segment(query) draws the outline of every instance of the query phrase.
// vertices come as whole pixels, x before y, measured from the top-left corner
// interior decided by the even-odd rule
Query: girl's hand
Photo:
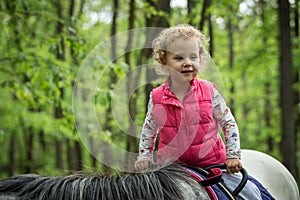
[[[242,165],[241,161],[237,158],[229,158],[231,159],[227,159],[226,162],[226,169],[229,174],[233,173],[237,173],[238,172],[242,169]]]
[[[150,163],[152,163],[152,160],[151,160],[147,158],[142,158],[144,159],[138,160],[135,162],[135,170],[137,171],[141,171],[149,168]]]

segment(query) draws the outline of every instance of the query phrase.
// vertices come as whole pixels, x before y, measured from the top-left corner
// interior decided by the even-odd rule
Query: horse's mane
[[[141,173],[129,173],[122,175],[115,175],[105,176],[97,174],[84,174],[82,173],[65,176],[53,177],[47,177],[36,175],[20,175],[0,181],[0,193],[15,193],[21,199],[37,199],[41,200],[46,199],[92,199],[96,200],[111,199],[120,199],[124,200],[128,199],[142,199],[146,200],[161,199],[184,199],[181,193],[182,189],[178,181],[189,182],[194,182],[189,174],[182,168],[176,165],[171,165],[160,169]]]

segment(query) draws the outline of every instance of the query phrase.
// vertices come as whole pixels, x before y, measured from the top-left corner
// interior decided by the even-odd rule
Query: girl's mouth
[[[184,70],[186,71],[181,71],[181,73],[193,73],[193,70]]]

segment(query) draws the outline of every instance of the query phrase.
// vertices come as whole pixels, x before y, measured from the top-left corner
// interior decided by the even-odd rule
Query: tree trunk
[[[133,73],[129,72],[128,74],[127,72],[127,102],[129,102],[129,111],[130,115],[128,121],[129,119],[129,127],[128,132],[131,134],[127,134],[126,141],[126,150],[129,152],[137,152],[138,150],[138,144],[136,136],[136,130],[135,121],[137,113],[137,106],[138,90],[133,91],[134,88],[136,88],[137,84],[139,80],[139,74],[137,73],[135,78],[133,80]],[[129,67],[129,71],[131,71],[132,67],[131,66],[130,53],[132,44],[133,36],[133,32],[129,31],[128,32],[128,38],[125,51],[125,61]],[[128,22],[129,22],[128,26],[128,30],[130,30],[134,28],[135,10],[135,0],[130,0],[129,17]],[[130,158],[126,158],[127,161],[129,161],[128,165],[129,164],[134,163],[127,160]],[[127,167],[131,168],[134,166],[129,166]]]
[[[10,139],[9,154],[9,168],[8,172],[9,176],[13,176],[16,169],[15,151],[16,147],[15,138],[16,140],[16,133],[13,133]],[[19,32],[17,26],[17,20],[15,19],[13,20],[12,21],[12,28],[14,31],[14,45],[16,46],[17,50],[21,50],[21,45],[19,37]],[[10,16],[14,16],[15,8],[15,4],[10,1],[6,0],[5,2],[6,10],[9,12]],[[12,102],[13,100],[16,104],[17,99],[16,95],[14,92],[12,96]],[[21,117],[22,116],[19,116],[19,120]]]
[[[67,153],[68,157],[67,159],[68,163],[68,167],[70,170],[81,171],[82,171],[83,167],[82,166],[82,156],[81,145],[78,141],[72,142],[72,140],[68,139],[66,140],[67,148]]]
[[[204,0],[203,3],[201,14],[201,18],[199,24],[199,30],[203,32],[204,30],[205,23],[206,19],[208,21],[209,37],[209,52],[211,56],[212,57],[213,57],[214,49],[213,38],[214,40],[213,33],[213,25],[211,17],[212,17],[211,13],[208,12],[208,10],[211,5],[212,1],[210,0]],[[189,7],[195,6],[195,2],[192,0],[191,1],[191,2],[188,1],[188,10],[192,8]]]
[[[209,33],[209,52],[211,57],[213,57],[214,53],[214,42],[213,29],[213,25],[211,17],[211,15],[209,12],[208,17]]]
[[[247,102],[244,102],[243,105],[243,115],[242,119],[244,120],[248,120],[247,119],[249,112],[250,108],[249,110],[249,106]],[[245,70],[243,70],[242,74],[242,78],[243,86],[242,86],[244,91],[248,90],[247,89],[248,84],[247,83],[247,74]],[[248,132],[247,129],[249,127],[245,126],[242,126],[240,130],[241,133],[244,134],[242,133],[246,133]]]
[[[264,85],[264,120],[265,130],[268,134],[267,139],[268,148],[268,152],[272,152],[274,151],[275,141],[273,135],[270,134],[272,129],[271,118],[272,114],[272,110],[273,110],[270,98],[271,94],[271,86],[270,79],[266,78]],[[266,4],[265,0],[260,0],[259,2],[260,10],[261,8],[261,13],[260,17],[263,25],[265,26],[266,22],[265,21],[265,8]],[[267,41],[269,40],[268,39],[264,33],[262,40],[263,47],[267,48],[268,46]],[[269,74],[269,70],[267,68],[267,73],[265,74]],[[264,49],[264,51],[267,51],[267,49]]]
[[[228,31],[228,39],[229,43],[228,47],[229,49],[229,67],[230,71],[233,71],[234,65],[234,41],[233,37],[234,33],[232,21],[231,16],[229,16],[227,25]],[[234,100],[233,96],[235,91],[235,89],[233,81],[231,81],[230,91],[231,95],[229,102],[231,108],[231,112],[234,114],[235,113],[234,108]],[[233,12],[233,9],[230,5],[229,10],[229,11]]]
[[[74,26],[73,21],[75,5],[75,0],[70,0],[69,7],[69,27],[70,27],[68,32],[70,36],[71,40],[70,50],[70,54],[72,59],[72,63],[75,65],[78,65],[79,63],[79,62],[75,54],[74,44],[75,42],[76,34],[73,30],[77,29]]]
[[[203,31],[204,29],[205,22],[208,17],[207,16],[207,11],[209,7],[211,4],[211,0],[204,0],[203,3],[201,14],[201,18],[199,24],[199,30]],[[210,14],[209,15],[210,17]]]
[[[90,155],[92,167],[95,169],[97,168],[97,160],[95,156],[96,155],[95,151],[96,152],[94,141],[92,137],[90,137],[89,140],[89,146],[91,150],[91,154]]]
[[[31,127],[29,128],[28,129],[27,138],[25,139],[26,141],[26,158],[25,169],[25,173],[32,173],[33,165],[33,147],[34,149],[33,140],[34,139],[33,128]]]
[[[119,0],[114,0],[113,3],[113,16],[111,30],[111,35],[110,33],[111,39],[111,57],[114,63],[117,55],[116,50],[116,46],[117,40],[116,42],[116,37],[112,37],[116,35],[117,31],[117,22],[119,6]],[[116,75],[115,74],[113,70],[111,75],[114,77],[114,81],[116,79]]]
[[[119,5],[119,1],[118,0],[114,0],[113,3],[113,16],[110,35],[111,37],[111,58],[113,63],[116,63],[117,55],[116,49],[117,40],[116,42],[117,37],[115,37],[115,36],[117,32],[117,21]],[[106,131],[113,132],[112,127],[110,122],[113,120],[112,114],[112,110],[110,98],[107,100],[109,101],[108,105],[106,109],[106,119],[104,124],[103,131]],[[114,82],[115,84],[117,80],[117,76],[113,69],[111,67],[109,72],[110,76],[109,91],[113,89]],[[102,152],[103,154],[104,160],[107,160],[111,159],[111,155],[110,148],[102,148],[106,150]],[[107,174],[111,172],[110,166],[104,165],[103,164],[104,170]],[[103,140],[102,142],[104,147],[109,146],[107,142],[108,141]]]
[[[55,139],[56,161],[56,167],[60,169],[64,168],[63,167],[63,143],[59,136]],[[62,119],[63,117],[63,112],[60,102],[58,106],[57,104],[54,108],[54,118],[57,119]],[[60,88],[60,99],[63,100],[64,96],[64,89],[62,88]]]
[[[270,84],[268,80],[266,81],[268,82],[264,83],[264,92],[265,96],[264,103],[264,118],[265,128],[268,134],[267,140],[268,148],[268,152],[272,152],[274,151],[275,141],[273,135],[270,135],[270,132],[272,128],[271,120],[272,112],[272,107],[270,99],[271,93]]]
[[[146,23],[147,27],[169,27],[169,25],[168,21],[165,17],[161,16],[156,16],[152,15],[148,18],[146,18]],[[163,1],[159,1],[156,3],[152,0],[147,0],[148,4],[154,7],[158,11],[162,11],[166,13],[170,14],[171,10],[170,4],[170,0]],[[147,68],[146,71],[146,77],[147,83],[151,82],[156,73],[153,69]],[[147,109],[147,105],[149,101],[149,97],[150,93],[154,87],[152,84],[146,84],[145,91],[146,99],[146,103],[145,104]],[[147,34],[146,42],[152,42],[152,40],[156,37],[158,33],[149,33],[151,34]],[[152,55],[152,49],[148,49],[142,54],[146,59],[150,59]]]
[[[69,170],[73,170],[74,169],[73,164],[73,155],[72,148],[70,143],[70,139],[67,138],[65,141],[67,154],[66,153],[67,157],[67,162],[68,168]]]
[[[20,117],[18,117],[21,130],[24,136],[24,145],[25,143],[24,151],[24,155],[21,155],[25,158],[23,163],[21,163],[22,167],[23,168],[25,173],[31,173],[33,160],[32,161],[33,155],[32,151],[33,149],[33,138],[32,127],[28,127],[27,129],[24,119],[25,118],[21,115],[18,116]]]
[[[44,153],[46,152],[46,144],[44,130],[40,130],[38,135],[39,139],[39,142],[41,146],[43,154]]]
[[[80,18],[83,12],[83,8],[85,3],[85,0],[81,0],[80,3],[80,5],[77,17]]]
[[[56,35],[60,37],[60,41],[56,45],[56,58],[61,61],[65,61],[65,45],[63,33],[64,26],[61,20],[63,19],[63,9],[60,0],[56,0],[54,3],[54,6],[56,9],[58,19],[56,26]],[[62,149],[63,151],[63,144],[60,138],[56,138],[55,140],[56,152],[56,167],[59,168],[63,168],[63,160],[62,153],[63,155]],[[58,104],[54,106],[54,118],[57,119],[61,119],[64,117],[61,102],[64,98],[64,89],[63,87],[59,87],[60,95],[60,102],[56,103]],[[58,77],[56,81],[57,84],[60,81],[61,77],[57,76]]]
[[[55,142],[56,160],[56,167],[60,169],[63,169],[63,143],[59,136],[56,139],[55,137]],[[57,119],[62,119],[63,117],[63,111],[60,104],[54,107],[54,118]],[[62,100],[64,96],[64,91],[62,87],[60,90],[60,96]]]
[[[280,95],[281,117],[282,138],[281,145],[281,152],[283,159],[283,163],[296,178],[297,174],[297,169],[296,142],[294,114],[294,98],[293,83],[292,52],[290,28],[290,4],[288,0],[278,0],[279,8],[278,6],[279,18],[279,28],[280,34],[279,38],[280,64],[279,68],[280,70]]]
[[[63,147],[61,139],[57,139],[56,137],[55,142],[55,149],[56,155],[55,153],[56,157],[56,168],[61,169],[63,169]]]
[[[74,32],[76,29],[73,22],[75,6],[75,0],[70,0],[69,7],[68,17],[69,19],[69,26],[72,29],[68,29],[68,33],[71,39],[70,52],[71,59],[74,66],[79,66],[79,62],[77,57],[76,54],[76,49],[74,48],[76,44],[77,40],[77,31]],[[68,158],[69,162],[70,169],[75,170],[82,170],[82,154],[81,150],[80,143],[76,141],[68,139],[68,143],[73,143],[74,141],[74,145],[70,144],[68,144],[68,154],[66,154],[72,157]],[[74,85],[74,81],[70,84]],[[80,14],[83,11],[79,11]],[[84,1],[80,2],[83,3],[83,2]]]
[[[82,153],[81,143],[79,141],[75,141],[74,146],[74,150],[75,156],[74,156],[76,159],[74,165],[74,169],[77,170],[82,171],[83,169],[83,162],[82,164],[83,160]]]
[[[195,14],[195,9],[194,9],[196,6],[196,0],[188,0],[187,3],[187,7],[188,13],[187,15],[189,23],[188,21],[188,23],[193,26],[196,26],[196,20],[195,22],[196,15],[195,17],[196,12]]]
[[[10,139],[9,152],[9,176],[13,176],[16,168],[15,157],[15,147],[16,149],[15,142],[16,137],[15,133],[13,133]]]
[[[191,13],[193,9],[196,5],[196,1],[194,0],[188,0],[187,3],[188,14],[192,14]]]
[[[295,90],[295,106],[296,110],[295,129],[295,134],[296,148],[296,152],[298,152],[298,142],[297,144],[299,133],[300,135],[300,90]],[[299,0],[297,0],[295,1],[294,14],[294,22],[295,26],[294,29],[294,33],[296,38],[299,39]],[[300,84],[300,70],[298,69],[299,70],[295,70],[294,74],[295,72],[294,84]],[[299,182],[299,174],[298,165],[297,168],[297,172],[296,176]],[[295,47],[299,52],[300,45],[296,45]]]
[[[7,11],[12,18],[10,23],[8,24],[10,25],[13,32],[13,36],[12,44],[10,45],[16,49],[15,51],[19,52],[23,52],[22,45],[22,32],[20,29],[20,24],[22,23],[20,20],[20,16],[16,14],[17,10],[17,5],[16,3],[12,1],[6,0],[5,3],[5,7]],[[28,152],[31,151],[31,146],[25,146],[25,150],[21,152],[21,161],[20,163],[22,171],[24,168],[25,172],[30,172],[30,168],[31,166],[32,160],[27,160],[30,155],[32,154]],[[13,174],[15,170],[15,162],[14,158],[15,150],[14,148],[15,142],[12,140],[16,137],[14,133],[11,138],[10,143],[13,146],[10,146],[9,153],[9,158],[10,164],[12,164],[11,168],[9,170],[9,174]],[[18,117],[20,126],[22,131],[24,135],[24,143],[27,144],[28,140],[28,135],[29,131],[25,124],[23,116],[20,114]],[[23,83],[24,84],[30,80],[27,75],[23,72],[21,79]],[[12,100],[16,103],[18,99],[16,94],[14,92],[12,95]]]

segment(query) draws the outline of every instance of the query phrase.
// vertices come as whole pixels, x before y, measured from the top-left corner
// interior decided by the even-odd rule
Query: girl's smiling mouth
[[[181,71],[181,73],[193,73],[195,71],[191,70],[183,70],[185,71]]]

